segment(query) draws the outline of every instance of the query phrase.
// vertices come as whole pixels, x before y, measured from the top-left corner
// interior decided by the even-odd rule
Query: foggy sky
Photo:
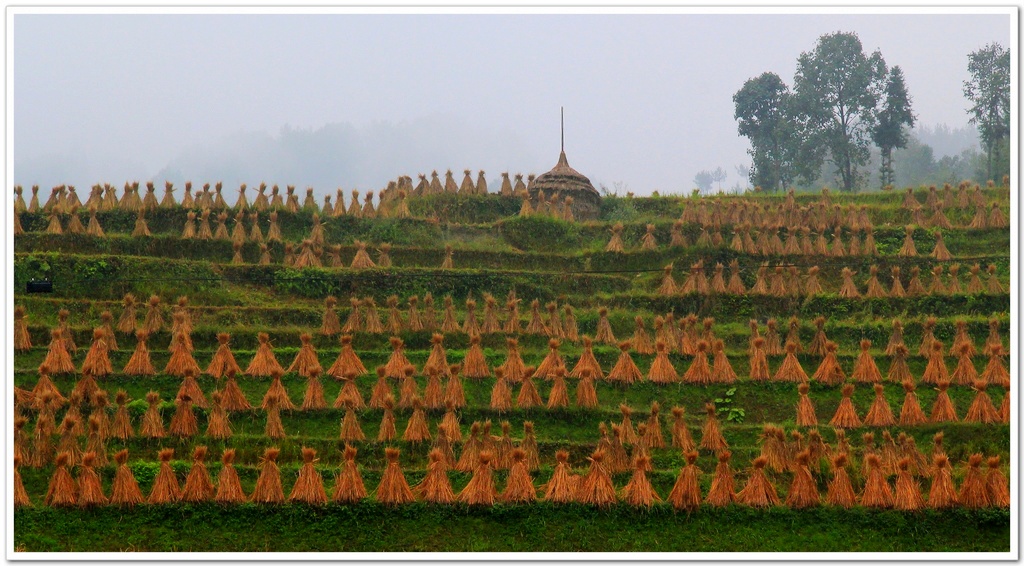
[[[857,32],[867,53],[879,48],[889,66],[901,65],[920,125],[964,126],[968,119],[963,91],[968,53],[996,40],[1010,48],[1009,16],[906,15],[21,15],[14,16],[14,182],[28,186],[122,184],[127,180],[184,181],[314,186],[320,195],[340,188],[381,188],[390,178],[452,168],[460,180],[463,169],[486,170],[489,182],[503,171],[542,173],[556,164],[559,148],[559,106],[566,106],[565,145],[570,164],[598,185],[627,187],[636,193],[689,191],[695,172],[720,166],[728,171],[727,187],[739,180],[732,166],[750,163],[746,139],[738,136],[731,97],[747,79],[772,70],[791,86],[799,54],[812,49],[819,35],[840,31]]]

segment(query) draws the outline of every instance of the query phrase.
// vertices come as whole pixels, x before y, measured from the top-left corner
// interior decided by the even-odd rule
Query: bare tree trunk
[[[851,192],[853,187],[853,179],[852,164],[849,155],[845,155],[844,158],[844,164],[842,170],[843,189],[847,192]]]
[[[881,187],[884,188],[894,182],[894,173],[892,165],[892,147],[885,147],[881,149],[881,162],[880,177]]]
[[[987,145],[987,156],[986,177],[987,177],[986,181],[992,179],[992,157],[994,144],[990,142]]]

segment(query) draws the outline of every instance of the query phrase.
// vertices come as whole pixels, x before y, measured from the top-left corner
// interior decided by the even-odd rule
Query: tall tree
[[[982,142],[986,148],[987,158],[986,174],[989,180],[993,178],[993,159],[1001,149],[1004,139],[1008,139],[1010,132],[1010,51],[1004,48],[998,43],[992,43],[968,55],[968,69],[972,77],[962,85],[964,96],[974,104],[968,111],[971,115],[970,123],[977,125]]]
[[[905,128],[914,127],[915,117],[911,109],[911,101],[907,91],[902,71],[899,66],[895,66],[888,72],[883,99],[876,115],[876,122],[872,132],[872,139],[879,148],[881,153],[880,180],[882,187],[892,184],[895,178],[893,166],[892,153],[894,149],[906,147],[908,140],[908,132]]]
[[[707,193],[711,191],[712,185],[714,178],[711,172],[705,170],[701,170],[694,177],[693,181],[697,188],[702,192]]]
[[[749,179],[751,173],[750,168],[743,164],[734,165],[734,169],[739,177],[742,179]],[[739,186],[739,182],[737,180],[737,186]]]
[[[790,113],[792,94],[787,86],[776,73],[767,72],[746,81],[741,89],[734,94],[733,99],[735,107],[734,117],[738,122],[738,132],[749,139],[752,148],[747,151],[753,157],[749,175],[752,184],[771,191],[786,187],[794,178],[794,161],[798,152],[796,147],[799,143],[795,125]]]
[[[795,99],[800,112],[812,129],[815,146],[828,150],[828,160],[836,169],[845,191],[852,191],[859,179],[858,168],[868,161],[872,129],[875,123],[875,109],[882,90],[886,74],[885,63],[879,51],[867,56],[856,33],[837,32],[821,36],[812,52],[803,52],[799,58],[794,84]]]
[[[711,172],[712,180],[718,184],[719,192],[721,189],[721,183],[726,180],[728,175],[726,171],[719,165],[715,170]]]

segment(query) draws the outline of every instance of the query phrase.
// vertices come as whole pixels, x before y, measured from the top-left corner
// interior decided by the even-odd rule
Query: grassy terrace
[[[144,507],[132,512],[126,522],[123,510],[108,507],[96,511],[30,510],[16,512],[15,545],[21,549],[128,551],[392,551],[560,552],[579,551],[670,551],[677,552],[800,551],[873,552],[963,551],[980,552],[1009,548],[1009,512],[1004,510],[929,512],[913,515],[897,512],[825,509],[794,511],[783,508],[763,511],[741,508],[703,509],[693,514],[675,513],[660,504],[649,511],[620,506],[599,513],[588,507],[546,504],[478,509],[413,504],[394,510],[368,501],[359,505],[312,509],[302,505],[269,509],[251,504],[225,509],[215,505]]]
[[[137,215],[119,210],[97,214],[107,237],[44,234],[48,215],[22,214],[24,234],[15,238],[15,305],[25,306],[33,348],[15,353],[14,385],[32,389],[60,309],[69,309],[71,333],[80,350],[72,358],[80,369],[103,310],[120,317],[124,293],[136,295],[138,322],[143,320],[149,295],[160,295],[166,324],[177,296],[188,295],[196,362],[205,369],[217,347],[216,333],[230,332],[233,355],[244,370],[256,351],[258,332],[269,332],[278,362],[287,367],[298,352],[301,333],[312,333],[320,364],[329,368],[340,352],[338,338],[319,335],[326,295],[336,296],[339,320],[346,322],[350,296],[375,298],[381,321],[387,322],[386,298],[396,294],[404,321],[410,297],[432,294],[439,323],[449,294],[461,324],[469,296],[477,301],[476,317],[483,322],[483,293],[496,297],[502,322],[507,294],[515,289],[523,329],[530,320],[530,301],[552,302],[573,306],[580,334],[594,335],[602,306],[617,339],[631,339],[639,315],[652,339],[656,315],[711,317],[739,380],[735,385],[710,385],[596,382],[599,406],[587,409],[574,406],[576,379],[568,379],[570,407],[492,410],[489,402],[495,378],[463,379],[467,406],[456,411],[465,439],[473,422],[492,421],[492,435],[501,436],[501,422],[510,422],[513,443],[522,440],[525,421],[534,424],[541,466],[531,476],[536,487],[551,479],[557,450],[567,450],[572,471],[584,474],[599,440],[599,425],[622,422],[619,404],[631,406],[633,427],[648,420],[652,402],[658,401],[666,448],[650,448],[652,486],[663,500],[669,495],[685,459],[670,443],[673,406],[684,407],[689,434],[701,441],[705,402],[718,400],[720,426],[731,451],[737,491],[746,483],[766,423],[808,435],[813,428],[833,450],[838,436],[829,423],[841,400],[840,387],[810,383],[818,427],[796,426],[797,388],[791,383],[750,381],[748,321],[775,318],[784,341],[791,315],[800,319],[800,340],[806,348],[815,334],[814,317],[826,316],[825,333],[838,344],[838,361],[848,376],[855,366],[861,338],[873,341],[870,352],[884,377],[891,361],[883,352],[896,317],[903,322],[910,372],[919,381],[928,361],[917,353],[926,317],[936,316],[935,337],[944,343],[950,373],[959,360],[948,352],[961,319],[979,352],[972,361],[980,373],[989,361],[980,351],[989,334],[989,320],[998,319],[1004,346],[1009,345],[1009,293],[965,293],[972,264],[993,265],[1003,289],[1009,288],[1009,229],[967,229],[975,207],[945,209],[954,229],[941,231],[953,260],[940,262],[928,256],[936,241],[931,229],[915,229],[916,258],[896,256],[912,217],[902,206],[904,191],[864,195],[831,194],[833,204],[864,206],[873,224],[879,257],[766,256],[730,250],[733,225],[722,225],[723,246],[669,248],[672,222],[701,201],[678,197],[604,198],[599,221],[572,224],[548,218],[518,218],[519,199],[444,195],[410,200],[413,219],[329,218],[323,224],[327,244],[340,244],[342,263],[352,262],[356,240],[368,242],[374,260],[378,243],[390,243],[393,268],[360,270],[344,268],[295,269],[282,266],[283,243],[270,244],[271,265],[256,265],[260,246],[249,241],[242,248],[243,264],[232,264],[232,242],[179,239],[187,211],[175,208],[152,211],[146,217],[152,238],[130,237]],[[689,515],[661,502],[646,510],[620,503],[608,509],[547,503],[476,508],[415,503],[390,509],[372,497],[385,466],[384,447],[401,448],[400,464],[410,485],[424,478],[431,443],[376,442],[383,411],[368,409],[354,413],[369,440],[357,443],[357,463],[371,498],[358,504],[327,507],[190,504],[63,510],[46,507],[43,500],[55,466],[20,468],[33,507],[16,510],[14,547],[28,551],[136,550],[589,551],[1008,551],[1009,510],[991,509],[906,512],[826,507],[807,510],[702,507]],[[297,479],[302,447],[314,447],[329,496],[342,461],[340,429],[345,410],[281,411],[286,439],[265,437],[266,412],[256,409],[230,413],[233,436],[226,441],[205,437],[208,410],[196,408],[200,434],[189,438],[106,440],[107,452],[129,448],[129,465],[146,495],[159,469],[158,450],[173,447],[172,469],[183,484],[195,446],[208,446],[207,467],[216,482],[223,448],[234,448],[243,491],[253,493],[264,449],[276,446],[286,496]],[[885,432],[909,434],[925,457],[932,453],[932,437],[941,430],[957,487],[961,484],[970,454],[1000,455],[1002,473],[1009,476],[1009,425],[954,422],[884,428],[862,427],[847,431],[854,489],[864,489],[864,433],[872,432],[879,447]],[[819,266],[823,295],[791,297],[744,295],[657,295],[664,265],[673,263],[675,283],[682,284],[692,263],[702,259],[709,277],[714,264],[738,261],[744,286],[752,288],[760,265]],[[163,423],[169,426],[181,378],[163,374],[172,337],[167,324],[147,341],[158,376],[132,377],[120,373],[136,346],[135,336],[118,333],[119,350],[109,354],[115,373],[97,381],[111,396],[123,389],[130,395],[129,414],[138,430],[150,390],[160,393]],[[881,285],[890,288],[892,267],[900,266],[905,287],[915,266],[928,287],[933,266],[960,265],[961,294],[894,298],[839,298],[842,267],[857,271],[854,280],[864,294],[870,266],[878,266]],[[352,345],[368,369],[385,363],[390,355],[389,334],[356,333]],[[285,240],[296,244],[310,234],[312,214],[281,212],[278,221]],[[401,332],[408,359],[420,369],[430,353],[430,332]],[[537,366],[548,352],[547,335],[518,335],[524,363]],[[506,360],[505,334],[484,334],[480,343],[491,368]],[[469,337],[458,331],[443,338],[449,363],[461,363],[469,347]],[[271,380],[239,375],[238,382],[249,402],[258,406]],[[961,420],[977,394],[971,387],[953,385],[948,393]],[[701,494],[709,491],[717,460],[710,451],[699,452]],[[863,419],[876,396],[868,384],[858,384],[851,400]],[[54,295],[25,295],[25,281],[46,276],[56,282]],[[292,401],[301,405],[307,379],[290,372],[282,380]],[[604,252],[614,222],[623,222],[626,254]],[[620,355],[615,345],[595,344],[593,352],[606,373]],[[905,395],[899,384],[885,383],[884,398],[898,416]],[[795,474],[768,470],[770,480],[784,501]],[[823,495],[832,476],[826,461],[811,463],[814,480]],[[559,351],[570,368],[580,357],[582,344],[565,340]],[[1009,215],[1008,189],[984,189],[982,193]],[[937,398],[935,387],[919,384],[917,394],[926,415]],[[638,249],[647,223],[655,224],[656,250]],[[81,376],[55,375],[52,381],[66,396]],[[747,205],[777,207],[783,197],[746,196]],[[367,401],[377,377],[365,374],[355,381]],[[115,471],[113,463],[97,468],[108,495]],[[223,384],[204,374],[197,381],[207,397]],[[324,398],[332,404],[342,383],[324,378]],[[399,439],[411,415],[411,409],[394,409]],[[674,353],[668,357],[681,375],[694,358]],[[472,474],[451,470],[448,476],[457,493]],[[446,243],[454,248],[454,270],[440,270]],[[797,358],[810,376],[821,358],[803,353]],[[427,410],[427,424],[434,435],[445,410]],[[631,352],[645,375],[655,356]],[[703,227],[690,221],[682,230],[692,244]],[[992,385],[986,392],[998,408],[1007,392]],[[534,383],[545,402],[553,384],[540,378]],[[633,473],[619,472],[612,479],[620,491]],[[818,203],[820,195],[798,195],[800,206]],[[933,478],[918,476],[926,501]],[[504,488],[508,471],[493,473],[499,490]],[[769,356],[769,368],[774,374],[784,357]],[[262,212],[258,221],[266,234],[270,212]],[[26,409],[30,437],[37,414]],[[421,395],[427,378],[416,375]]]

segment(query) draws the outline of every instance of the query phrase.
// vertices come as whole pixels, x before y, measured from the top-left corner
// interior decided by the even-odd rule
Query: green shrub
[[[442,222],[477,224],[494,222],[503,218],[516,215],[520,209],[521,201],[516,198],[490,194],[485,196],[481,195],[462,195],[446,193],[409,199],[410,210],[414,216],[436,218]]]
[[[628,222],[636,220],[639,214],[633,197],[625,197],[614,195],[607,195],[602,198],[600,210],[600,219],[610,222]]]
[[[582,244],[580,229],[576,224],[546,216],[537,215],[526,217],[517,216],[497,223],[498,230],[504,240],[516,249],[524,251],[558,251],[569,252],[578,251]]]

